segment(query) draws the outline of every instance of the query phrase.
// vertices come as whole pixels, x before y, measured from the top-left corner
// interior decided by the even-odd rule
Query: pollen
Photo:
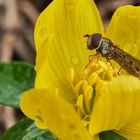
[[[100,88],[102,88],[103,84],[108,81],[112,79],[117,75],[116,72],[110,63],[106,62],[107,61],[100,60],[95,59],[95,60],[89,63],[86,68],[80,68],[82,69],[78,72],[79,74],[79,78],[75,77],[75,73],[74,68],[70,68],[67,73],[66,77],[68,82],[72,88],[73,91],[76,97],[76,100],[74,106],[76,110],[81,118],[84,126],[88,127],[88,123],[90,119],[90,115],[91,115],[94,103],[94,99]]]

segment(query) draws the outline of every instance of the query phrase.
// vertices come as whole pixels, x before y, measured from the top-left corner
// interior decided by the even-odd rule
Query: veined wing
[[[135,65],[140,71],[140,60],[136,58],[130,54],[121,49],[116,46],[114,46],[116,49],[117,55],[119,55],[119,57],[124,57],[122,58],[126,60],[124,61],[126,61],[131,65]]]

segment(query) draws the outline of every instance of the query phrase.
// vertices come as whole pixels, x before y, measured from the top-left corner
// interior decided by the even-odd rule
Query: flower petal
[[[118,77],[114,79],[111,81],[104,83],[101,87],[97,89],[97,94],[94,101],[93,112],[91,118],[89,129],[91,135],[94,135],[107,130],[120,130],[124,128],[129,128],[140,121],[140,109],[139,105],[140,97],[140,80],[134,77],[130,76],[118,76]]]
[[[28,91],[22,96],[20,104],[22,111],[29,117],[34,120],[35,120],[36,125],[40,128],[47,128],[63,140],[91,140],[90,136],[89,136],[88,132],[84,127],[80,118],[76,113],[74,109],[72,104],[70,104],[63,99],[57,94],[53,94],[49,91],[45,90],[41,90],[33,89],[29,91]]]
[[[110,23],[107,29],[106,36],[106,37],[110,38],[113,42],[114,43],[124,50],[131,54],[139,59],[140,59],[140,38],[140,6],[134,6],[126,5],[128,6],[123,6],[118,8],[114,14]]]
[[[22,95],[22,96],[20,100],[20,107],[24,114],[33,120],[35,120],[36,125],[40,128],[44,129],[47,128],[45,121],[44,123],[44,118],[42,117],[44,117],[42,113],[43,106],[44,102],[44,98],[46,90],[38,90],[32,89],[27,91]]]
[[[138,123],[129,127],[124,127],[117,131],[116,132],[131,139],[132,140],[139,140],[140,138],[140,123]]]
[[[49,6],[46,10],[42,13],[37,21],[35,29],[35,40],[37,52],[36,67],[37,74],[35,86],[38,88],[46,88],[51,86],[60,88],[61,84],[66,84],[65,79],[67,70],[71,67],[75,68],[76,75],[78,78],[78,73],[80,68],[88,63],[88,57],[91,52],[87,50],[86,45],[86,39],[82,36],[88,33],[100,32],[101,33],[103,32],[103,28],[99,14],[97,8],[92,0],[54,0]]]

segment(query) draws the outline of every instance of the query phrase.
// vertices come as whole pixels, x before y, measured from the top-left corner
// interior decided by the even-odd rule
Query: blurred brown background
[[[34,64],[35,60],[35,50],[33,38],[33,32],[35,23],[37,18],[39,14],[51,1],[52,0],[0,0],[0,60],[3,61],[7,62],[13,60],[17,60],[26,61]],[[140,0],[95,0],[96,3],[100,11],[104,24],[105,28],[106,28],[111,17],[116,8],[120,6],[121,5],[129,5],[127,4],[136,5],[140,5]],[[19,110],[12,110],[11,108],[7,107],[0,106],[0,134],[1,134],[12,125],[19,119],[23,116]]]

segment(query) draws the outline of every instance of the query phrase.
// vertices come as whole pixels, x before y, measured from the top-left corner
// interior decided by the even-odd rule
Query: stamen
[[[93,88],[89,85],[85,88],[84,95],[84,99],[87,110],[90,114],[91,111],[90,102],[92,98],[93,94]]]
[[[88,82],[85,80],[83,80],[82,87],[82,88],[83,93],[88,85]]]
[[[67,74],[67,79],[73,90],[76,95],[77,99],[77,100],[74,105],[76,109],[83,121],[83,125],[88,128],[88,124],[90,120],[90,116],[92,112],[94,100],[95,96],[97,95],[99,91],[107,81],[113,79],[115,75],[116,77],[116,72],[109,63],[99,60],[99,58],[95,59],[93,59],[91,63],[86,68],[81,68],[81,70],[79,70],[79,79],[76,79],[75,76],[74,68],[70,68]]]
[[[77,100],[77,103],[76,104],[78,108],[78,111],[81,115],[82,116],[86,114],[83,107],[83,95],[82,94],[80,95],[79,96]]]
[[[98,61],[99,65],[103,70],[107,71],[108,70],[108,66],[105,62],[101,61]]]
[[[77,96],[77,98],[80,94],[81,87],[83,82],[83,81],[84,80],[80,81],[76,84],[74,88]]]
[[[88,83],[92,86],[93,85],[98,81],[99,77],[97,73],[98,72],[93,72],[88,78]]]
[[[71,67],[67,73],[66,78],[70,85],[73,85],[74,79],[74,69],[72,68]]]

